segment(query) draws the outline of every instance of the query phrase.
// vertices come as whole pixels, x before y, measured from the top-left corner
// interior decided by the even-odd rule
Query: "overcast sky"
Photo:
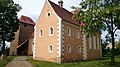
[[[19,4],[22,8],[22,9],[18,14],[19,18],[22,14],[23,15],[30,17],[36,22],[37,21],[43,7],[46,0],[12,0],[16,3]],[[63,2],[63,7],[70,11],[72,11],[71,6],[79,6],[80,0],[63,0],[64,4]],[[58,4],[58,1],[60,0],[50,0],[52,1],[57,4]]]

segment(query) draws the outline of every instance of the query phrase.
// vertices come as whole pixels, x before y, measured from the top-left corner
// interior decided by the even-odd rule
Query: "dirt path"
[[[13,61],[12,61],[5,66],[6,67],[32,67],[32,64],[25,60],[29,57],[25,56],[20,56],[15,58],[14,57]]]

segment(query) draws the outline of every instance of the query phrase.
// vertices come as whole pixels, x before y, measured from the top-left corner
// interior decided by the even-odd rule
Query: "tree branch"
[[[118,27],[112,32],[115,33],[117,31]]]
[[[111,33],[111,31],[112,31],[110,26],[107,22],[106,20],[106,23]]]

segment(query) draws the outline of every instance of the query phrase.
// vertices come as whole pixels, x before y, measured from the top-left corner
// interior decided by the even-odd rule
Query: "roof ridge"
[[[19,19],[19,21],[25,23],[35,25],[35,23],[30,17],[22,15]]]
[[[77,23],[77,21],[72,19],[73,14],[69,11],[66,9],[62,7],[61,7],[55,3],[49,0],[48,1],[55,12],[60,18],[71,23],[76,25],[80,25],[78,21]]]
[[[72,14],[70,11],[62,7],[62,8],[57,4],[49,0],[48,1],[56,5],[57,6],[58,6],[62,9],[63,9]]]

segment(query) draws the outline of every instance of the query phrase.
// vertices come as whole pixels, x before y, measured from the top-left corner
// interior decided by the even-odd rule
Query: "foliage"
[[[21,7],[17,4],[14,3],[13,0],[0,0],[0,35],[2,35],[3,47],[2,51],[4,52],[5,50],[5,41],[8,41],[9,42],[13,40],[15,35],[15,32],[18,30],[19,26],[19,21],[17,15],[18,12],[20,11]]]
[[[105,48],[107,47],[109,43],[103,40],[102,41],[102,45],[101,43],[102,49],[102,56],[105,57],[110,57],[111,56],[111,52],[110,48]]]
[[[30,59],[27,60],[32,64],[33,64],[33,67],[119,67],[120,65],[120,58],[116,58],[116,64],[112,66],[113,65],[109,65],[110,58],[106,57],[105,57],[101,60],[87,61],[82,62],[84,61],[76,62],[70,63],[66,63],[60,64],[50,62],[42,61],[41,61]]]
[[[116,45],[117,45],[116,48],[115,55],[120,55],[120,38],[118,42]]]
[[[120,48],[120,38],[117,44],[117,48]]]
[[[6,41],[10,41],[14,39],[13,36],[14,38],[14,32],[16,32],[18,30],[19,26],[19,21],[17,16],[17,12],[20,11],[21,7],[17,4],[16,4],[11,0],[0,0],[0,25],[2,26],[0,26],[4,32],[4,37]]]
[[[114,59],[115,45],[114,38],[116,30],[120,29],[120,0],[82,0],[82,2],[80,4],[81,6],[78,11],[73,17],[73,19],[75,19],[79,21],[81,23],[85,25],[82,25],[82,30],[84,31],[88,34],[93,33],[95,34],[96,32],[100,33],[100,31],[105,30],[107,30],[109,35],[110,35],[110,42],[112,42],[111,58],[111,62],[113,65],[115,61]],[[73,8],[75,8],[74,6]]]
[[[111,55],[111,49],[106,47],[110,44],[106,41],[103,41],[102,39],[102,45],[101,43],[102,49],[102,56],[105,57],[110,57]],[[120,45],[119,41],[117,45],[116,43],[115,54],[115,56],[119,56],[120,54],[120,46],[118,45]]]

